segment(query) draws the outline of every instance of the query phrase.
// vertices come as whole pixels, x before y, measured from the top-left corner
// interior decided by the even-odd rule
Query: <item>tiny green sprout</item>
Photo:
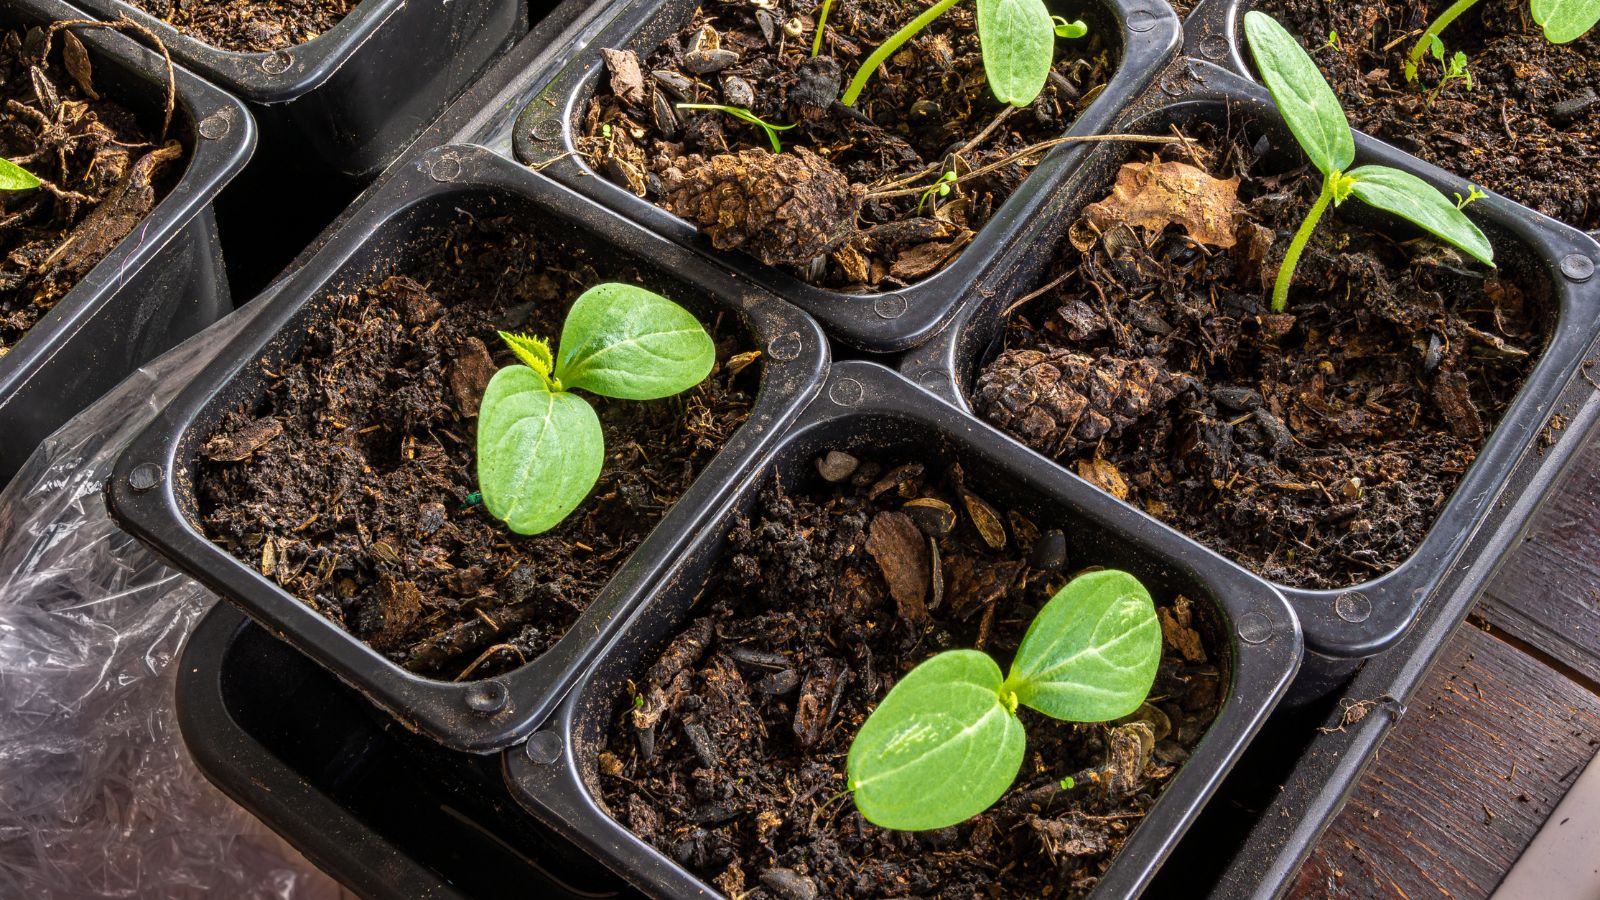
[[[1447,59],[1445,45],[1436,35],[1430,43],[1430,53],[1440,65],[1442,75],[1439,81],[1426,95],[1426,103],[1431,107],[1443,90],[1452,82],[1461,81],[1469,91],[1473,85],[1473,78],[1468,68],[1468,56],[1463,52],[1457,51]]]
[[[604,139],[608,140],[612,137],[613,131],[613,126],[609,123],[603,123],[601,127],[601,134]]]
[[[925,204],[936,196],[941,198],[950,195],[952,184],[959,178],[954,171],[945,171],[935,184],[922,193],[917,206],[917,213],[920,214]]]
[[[1530,0],[1530,11],[1533,19],[1543,30],[1547,39],[1553,43],[1564,44],[1579,39],[1600,21],[1600,0]],[[1443,30],[1476,4],[1479,0],[1458,0],[1447,8],[1427,27],[1410,53],[1404,68],[1407,81],[1416,81],[1419,66],[1425,54],[1430,52]],[[1442,52],[1435,55],[1443,63]]]
[[[633,699],[633,709],[641,709],[645,704],[645,700],[642,694],[636,694]]]
[[[707,378],[716,358],[714,344],[695,316],[671,301],[635,285],[608,283],[589,288],[573,305],[564,323],[557,353],[538,337],[499,333],[521,362],[498,370],[485,390],[480,408],[477,444],[477,474],[484,507],[517,534],[539,534],[556,526],[583,501],[601,473],[604,457],[604,434],[593,406],[570,390],[580,388],[596,395],[625,400],[655,400],[685,391]]]
[[[823,0],[820,6],[815,31],[811,55],[815,57],[820,55],[824,34],[824,29],[833,0]]]
[[[1343,48],[1340,42],[1339,36],[1336,30],[1330,30],[1326,42],[1320,49],[1334,49],[1342,52]]]
[[[1054,33],[1056,37],[1064,39],[1078,39],[1088,35],[1089,26],[1082,20],[1067,21],[1064,17],[1052,15],[1051,17],[1054,27]]]
[[[1458,210],[1463,210],[1469,205],[1480,199],[1484,198],[1488,195],[1480,190],[1478,186],[1474,185],[1469,185],[1469,191],[1468,195],[1464,197],[1458,192],[1452,195],[1456,198]]]
[[[0,156],[0,192],[20,192],[38,188],[42,183],[34,174],[4,158]]]
[[[1252,11],[1245,15],[1244,29],[1256,63],[1281,115],[1306,155],[1324,176],[1321,193],[1293,238],[1281,266],[1272,295],[1273,312],[1284,311],[1295,268],[1318,222],[1330,205],[1337,206],[1353,195],[1367,204],[1399,216],[1493,267],[1493,246],[1473,222],[1437,190],[1418,177],[1396,169],[1372,164],[1347,171],[1355,158],[1353,132],[1335,94],[1305,50],[1287,30],[1264,12]]]
[[[1060,781],[1059,785],[1062,790],[1071,790],[1076,786],[1075,779],[1071,776],[1067,776]]]
[[[681,103],[675,105],[679,109],[718,111],[750,124],[760,127],[769,139],[773,153],[782,153],[782,147],[777,134],[778,131],[784,131],[794,128],[796,124],[776,125],[766,122],[747,109],[717,104],[703,104]]]
[[[1052,15],[1043,0],[975,0],[979,41],[987,80],[996,99],[1017,107],[1027,107],[1045,86],[1054,56],[1054,42],[1057,37],[1082,37],[1089,29],[1081,22],[1070,22]],[[840,101],[846,106],[854,106],[871,76],[902,46],[961,0],[939,0],[888,39],[867,57],[855,74]]]
[[[1024,760],[1025,734],[1016,710],[1020,704],[1062,721],[1105,722],[1134,712],[1150,693],[1161,656],[1162,635],[1150,594],[1135,577],[1123,571],[1103,570],[1079,576],[1062,588],[1041,610],[1027,629],[1005,678],[994,659],[979,650],[950,650],[929,658],[899,680],[861,726],[847,754],[848,786],[863,817],[881,827],[909,832],[944,828],[975,816],[994,804],[1014,782]]]

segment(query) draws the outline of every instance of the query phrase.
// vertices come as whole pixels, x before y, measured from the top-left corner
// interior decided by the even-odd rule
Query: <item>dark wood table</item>
[[[1299,873],[1289,896],[1296,898],[1482,898],[1490,895],[1591,759],[1600,751],[1600,438],[1592,438],[1516,548],[1382,747],[1375,762]]]

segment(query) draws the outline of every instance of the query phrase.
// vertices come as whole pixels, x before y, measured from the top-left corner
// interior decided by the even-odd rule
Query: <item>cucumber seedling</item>
[[[1017,107],[1027,107],[1042,90],[1053,65],[1055,38],[1079,38],[1087,34],[1089,28],[1081,21],[1069,22],[1050,13],[1043,0],[976,0],[977,26],[986,78],[996,98]],[[847,107],[855,104],[872,74],[902,46],[961,0],[939,0],[872,51],[854,75],[840,101]]]
[[[574,303],[563,325],[556,355],[546,342],[535,337],[499,332],[522,364],[499,369],[486,387],[480,407],[477,443],[477,472],[482,502],[488,511],[518,534],[539,534],[556,526],[583,501],[601,474],[605,454],[603,429],[592,406],[571,389],[623,400],[651,400],[677,394],[704,381],[715,362],[715,346],[694,315],[664,297],[630,284],[608,283],[590,288]]]
[[[1421,178],[1393,168],[1371,165],[1349,170],[1355,155],[1353,133],[1339,101],[1307,52],[1286,29],[1265,13],[1250,11],[1243,25],[1253,56],[1276,105],[1301,148],[1323,175],[1321,193],[1293,238],[1278,273],[1272,296],[1272,311],[1283,312],[1294,271],[1314,229],[1330,205],[1337,206],[1352,196],[1367,204],[1400,217],[1493,267],[1493,249],[1484,234],[1457,206]]]
[[[1078,576],[1054,595],[1029,625],[1005,678],[994,659],[979,650],[948,650],[921,663],[897,682],[859,729],[847,755],[848,786],[863,817],[877,825],[894,830],[917,831],[948,827],[983,812],[1005,793],[1017,776],[1024,758],[1025,732],[1016,710],[1020,704],[1062,721],[1104,722],[1134,713],[1149,695],[1161,657],[1162,635],[1150,593],[1133,575],[1122,571],[1104,570]]]
[[[34,174],[4,158],[0,156],[0,192],[17,192],[31,190],[40,187],[41,182]]]
[[[1600,21],[1600,0],[1530,0],[1530,11],[1533,19],[1543,30],[1547,39],[1556,44],[1568,43],[1582,37]],[[1440,33],[1468,10],[1477,4],[1478,0],[1458,0],[1443,11],[1425,30],[1409,54],[1403,73],[1408,81],[1415,81],[1418,75],[1418,67],[1425,54],[1432,52],[1446,69],[1447,75],[1459,57],[1459,73],[1465,73],[1466,63],[1464,54],[1456,54],[1446,64]]]

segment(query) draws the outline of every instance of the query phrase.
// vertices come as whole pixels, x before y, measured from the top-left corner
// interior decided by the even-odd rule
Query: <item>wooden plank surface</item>
[[[1514,552],[1479,602],[1477,616],[1548,658],[1593,689],[1600,690],[1600,440],[1591,440],[1575,461],[1562,484],[1546,502],[1521,545]]]
[[[1289,896],[1296,898],[1487,898],[1600,746],[1600,696],[1504,640],[1471,625],[1463,625],[1401,722],[1384,743],[1376,762],[1300,872]]]

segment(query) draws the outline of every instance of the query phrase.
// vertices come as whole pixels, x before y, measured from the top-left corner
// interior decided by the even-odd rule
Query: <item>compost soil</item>
[[[48,35],[43,28],[25,30],[0,29],[0,155],[28,170],[44,183],[40,189],[0,194],[0,356],[4,356],[86,274],[144,219],[181,173],[184,148],[144,125],[130,110],[97,92],[93,61],[82,42],[68,29]]]
[[[828,14],[821,56],[811,57],[817,10],[808,0],[789,6],[731,0],[706,0],[686,25],[643,60],[631,51],[606,51],[607,75],[579,125],[579,149],[596,170],[637,194],[699,225],[720,249],[739,249],[821,287],[849,291],[895,289],[934,274],[954,259],[1043,156],[1043,151],[1018,158],[1016,152],[1062,135],[1103,88],[1115,65],[1115,37],[1099,27],[1084,39],[1056,41],[1056,66],[1043,92],[1028,109],[1016,110],[995,100],[985,79],[972,5],[956,5],[904,46],[873,76],[853,109],[836,102],[863,59],[909,20],[914,11],[894,0],[837,0]],[[679,103],[721,104],[748,110],[770,124],[795,127],[778,133],[783,153],[774,155],[763,129],[718,112],[677,109]],[[945,196],[927,193],[948,170],[964,178]],[[996,170],[967,179],[968,172],[998,164]]]
[[[419,258],[400,273],[329,296],[306,326],[305,344],[283,367],[269,370],[265,397],[229,412],[202,446],[195,487],[204,531],[213,540],[382,653],[414,672],[445,678],[485,677],[529,662],[559,639],[623,561],[749,414],[761,370],[737,320],[706,322],[717,344],[718,364],[705,383],[659,402],[628,402],[589,396],[603,425],[607,453],[603,472],[589,497],[556,529],[531,538],[513,534],[478,503],[475,467],[476,414],[482,391],[497,368],[515,362],[496,330],[556,336],[569,305],[586,289],[604,281],[641,281],[639,273],[536,238],[513,216],[452,224],[418,236]]]
[[[280,50],[308,42],[335,26],[359,4],[358,0],[167,0],[127,0],[133,5],[170,25],[177,30],[219,49],[237,52],[264,52]]]
[[[967,492],[961,470],[894,459],[860,462],[834,453],[820,463],[842,482],[767,483],[752,514],[733,523],[728,547],[695,605],[694,618],[623,697],[592,774],[612,816],[733,899],[1078,896],[1090,890],[1216,716],[1228,679],[1200,608],[1184,597],[1158,598],[1164,636],[1163,657],[1149,703],[1119,724],[1067,724],[1022,708],[1029,752],[1014,787],[990,810],[960,825],[927,833],[890,832],[865,822],[846,793],[846,752],[861,723],[903,673],[943,649],[979,647],[1006,665],[1037,610],[1076,572],[1070,538]]]
[[[1334,589],[1369,580],[1395,567],[1416,548],[1543,349],[1550,311],[1515,275],[1514,259],[1491,271],[1430,239],[1396,240],[1342,219],[1358,202],[1324,217],[1300,263],[1285,315],[1272,315],[1268,298],[1283,252],[1320,186],[1307,167],[1287,172],[1256,162],[1255,138],[1200,125],[1194,155],[1168,154],[1223,179],[1240,175],[1231,249],[1208,246],[1178,226],[1105,224],[1109,200],[1070,228],[1055,265],[1064,281],[1017,310],[1004,335],[1004,350],[980,372],[972,397],[980,413],[1118,497],[1166,521],[1274,581],[1299,586]]]
[[[1531,18],[1527,0],[1483,0],[1441,33],[1448,52],[1465,51],[1474,83],[1470,87],[1457,80],[1439,89],[1440,67],[1429,55],[1415,84],[1405,81],[1404,63],[1422,30],[1449,4],[1443,0],[1422,4],[1400,0],[1356,0],[1331,4],[1322,0],[1266,0],[1256,6],[1278,18],[1311,49],[1337,31],[1339,46],[1317,49],[1313,56],[1332,82],[1355,127],[1486,188],[1583,230],[1600,229],[1600,28],[1567,45],[1551,44]]]

